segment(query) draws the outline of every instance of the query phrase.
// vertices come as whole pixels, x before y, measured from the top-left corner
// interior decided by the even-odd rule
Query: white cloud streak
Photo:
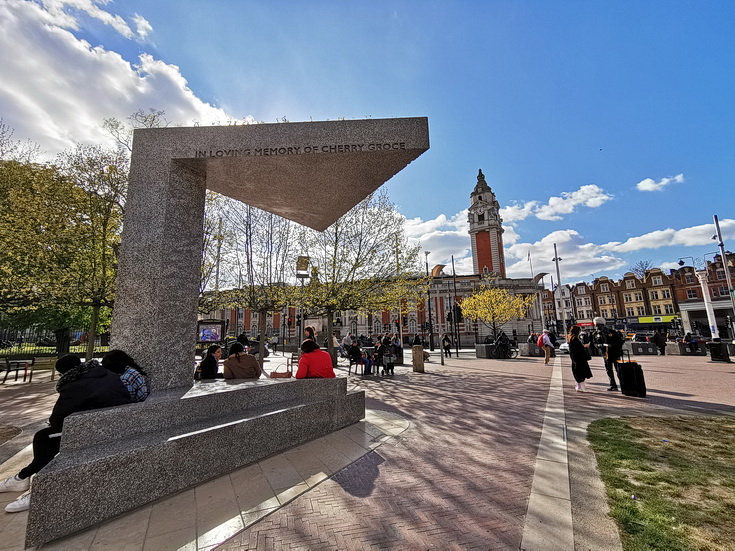
[[[151,107],[165,111],[167,118],[177,124],[192,125],[195,120],[203,125],[231,119],[224,111],[202,101],[189,88],[178,67],[153,58],[148,54],[140,54],[138,65],[132,66],[117,53],[90,44],[75,37],[69,29],[78,29],[79,22],[65,9],[71,6],[113,26],[124,36],[133,36],[132,30],[128,35],[117,16],[107,15],[94,2],[78,0],[74,2],[48,1],[43,6],[24,0],[0,0],[0,19],[3,23],[3,31],[0,35],[0,73],[7,77],[0,79],[0,115],[8,126],[15,129],[17,137],[41,144],[45,157],[51,159],[59,152],[80,143],[112,145],[112,140],[101,127],[104,118],[115,117],[124,121],[133,112]],[[148,33],[146,25],[138,21],[139,32]]]
[[[597,185],[590,184],[582,186],[577,191],[567,192],[562,192],[560,196],[551,196],[545,204],[541,204],[537,201],[532,201],[514,204],[500,209],[500,213],[504,222],[511,223],[517,222],[533,216],[541,220],[554,221],[562,220],[564,215],[573,213],[579,207],[597,208],[613,198]]]
[[[647,178],[639,182],[635,187],[640,191],[661,191],[668,186],[674,183],[684,183],[684,176],[682,173],[670,178],[662,178],[657,182],[650,178]]]

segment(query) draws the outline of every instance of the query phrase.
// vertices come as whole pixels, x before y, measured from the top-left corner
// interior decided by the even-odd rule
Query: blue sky
[[[431,252],[430,263],[447,263],[453,253],[459,274],[471,272],[465,210],[480,167],[503,208],[508,274],[517,277],[529,276],[528,251],[535,271],[553,272],[553,242],[558,244],[563,279],[568,283],[604,275],[618,278],[640,259],[670,269],[681,256],[699,257],[716,250],[712,214],[719,216],[726,246],[735,251],[735,178],[735,3],[728,1],[414,1],[203,1],[177,0],[96,2],[92,0],[0,0],[0,115],[19,137],[40,143],[48,159],[76,142],[107,143],[101,120],[113,116],[122,120],[139,108],[163,108],[172,124],[224,124],[233,119],[273,122],[284,117],[291,121],[422,116],[429,117],[431,149],[385,185],[406,219],[407,232]]]

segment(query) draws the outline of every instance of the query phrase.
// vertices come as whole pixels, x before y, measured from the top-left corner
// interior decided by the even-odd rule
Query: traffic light
[[[451,312],[450,310],[447,314],[447,322],[452,322],[453,317]]]
[[[407,316],[403,316],[402,321],[402,322],[404,326],[408,325]]]
[[[290,315],[287,320],[287,323],[288,327],[291,327],[293,323],[293,319]]]
[[[461,322],[463,318],[462,311],[460,304],[455,304],[454,307],[454,318],[458,321],[456,322]]]
[[[400,328],[399,320],[397,319],[396,318],[395,323],[396,330],[399,330]]]

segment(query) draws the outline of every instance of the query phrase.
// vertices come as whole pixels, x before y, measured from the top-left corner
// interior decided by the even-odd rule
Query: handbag
[[[279,366],[274,370],[270,373],[270,378],[288,378],[292,377],[292,372],[289,366],[286,365],[286,371],[279,371],[280,366]]]

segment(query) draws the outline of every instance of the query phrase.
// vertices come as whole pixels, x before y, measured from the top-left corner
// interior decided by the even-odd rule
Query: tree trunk
[[[90,328],[88,334],[87,349],[86,347],[85,359],[88,360],[92,359],[94,352],[94,347],[97,334],[97,330],[99,318],[100,305],[94,305],[92,308],[92,316],[90,324]]]
[[[54,332],[56,343],[56,354],[60,357],[69,353],[70,349],[70,329],[68,328],[55,329]]]
[[[264,365],[265,357],[265,341],[266,321],[267,311],[258,311],[258,328],[260,340],[259,341],[259,349],[258,356],[261,367],[261,369]]]
[[[327,312],[327,334],[326,338],[327,344],[327,348],[328,352],[332,358],[333,363],[333,367],[337,367],[337,358],[336,353],[333,342],[333,322],[334,312]]]

